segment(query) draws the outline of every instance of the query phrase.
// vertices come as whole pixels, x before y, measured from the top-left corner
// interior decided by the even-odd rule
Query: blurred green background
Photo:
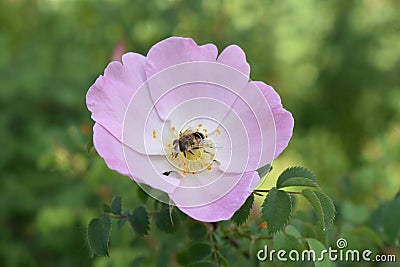
[[[127,50],[145,54],[152,45],[169,36],[191,36],[198,44],[215,43],[220,51],[229,44],[238,44],[244,49],[252,69],[251,78],[269,83],[280,93],[285,107],[293,113],[295,120],[294,135],[288,148],[274,164],[275,168],[268,178],[272,181],[281,169],[290,165],[304,165],[315,172],[324,191],[334,199],[338,212],[335,227],[338,235],[346,236],[351,244],[369,244],[385,252],[398,252],[398,232],[389,232],[373,223],[380,220],[379,208],[395,197],[400,188],[400,44],[400,2],[396,0],[334,1],[304,0],[255,0],[203,1],[166,0],[90,0],[0,0],[0,266],[127,266],[139,255],[154,257],[153,251],[136,245],[143,241],[130,230],[114,235],[110,258],[91,258],[84,237],[87,224],[91,218],[101,214],[102,202],[109,202],[115,194],[121,196],[126,207],[138,205],[136,185],[127,178],[108,170],[103,160],[92,150],[89,154],[85,148],[91,137],[92,122],[85,105],[85,93],[111,59],[114,47],[119,43],[125,44]],[[161,266],[174,265],[174,256],[164,255],[166,259],[159,259]],[[400,224],[399,212],[389,219],[395,224]],[[158,251],[160,246],[150,239],[144,243],[152,243]]]

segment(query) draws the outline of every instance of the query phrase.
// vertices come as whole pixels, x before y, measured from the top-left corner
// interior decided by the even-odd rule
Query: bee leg
[[[188,150],[190,151],[187,151],[193,155],[195,155],[192,151]]]
[[[183,151],[184,156],[186,157],[186,151]]]

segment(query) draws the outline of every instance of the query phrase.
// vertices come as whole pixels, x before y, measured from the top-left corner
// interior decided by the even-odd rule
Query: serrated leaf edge
[[[253,208],[254,204],[254,197],[253,192],[245,201],[241,207],[232,215],[231,220],[236,224],[239,226],[242,225],[247,222],[248,218],[250,217],[251,209]],[[236,219],[234,219],[235,216],[241,209],[251,197],[252,199],[252,203],[247,214],[245,219],[241,222],[237,222]]]
[[[277,180],[276,183],[276,187],[279,188],[280,188],[280,179],[283,174],[290,171],[297,169],[304,171],[309,172],[314,179],[311,179],[307,177],[301,176],[300,177],[306,178],[312,180],[316,182],[316,177],[314,173],[309,169],[301,166],[292,166],[287,168],[279,175]],[[289,179],[291,178],[298,177],[296,176],[292,176],[294,177],[290,177]]]
[[[334,205],[332,200],[325,194],[322,192],[315,190],[307,189],[303,189],[302,191],[302,195],[305,197],[308,202],[313,208],[316,213],[318,218],[321,222],[324,228],[329,228],[333,223],[336,216],[336,209]],[[325,213],[322,207],[322,205],[320,199],[317,195],[318,194],[320,194],[326,197],[327,200],[329,201],[333,208],[334,209],[334,213],[332,219],[330,219],[330,221],[326,223],[325,220]],[[321,211],[321,218],[319,218],[319,214],[316,212],[314,207],[307,197],[306,196],[308,193],[308,191],[316,198],[318,202],[317,203]]]
[[[114,197],[110,205],[109,204],[111,212],[115,215],[121,215],[122,209],[122,201],[121,197],[117,196],[118,197]],[[119,204],[118,206],[119,212],[117,212],[113,209],[113,205],[118,199],[118,204]]]
[[[308,178],[299,176],[300,177],[292,177],[288,179],[283,182],[278,186],[277,184],[277,187],[278,189],[286,187],[292,187],[290,186],[297,187],[302,187],[300,186],[308,187],[312,187],[319,188],[319,186],[316,181],[313,180]],[[299,178],[303,178],[309,180],[314,185],[310,186],[312,185],[286,185],[288,182],[289,181],[293,179],[297,179]]]
[[[326,198],[333,208],[333,216],[331,220],[329,221],[329,225],[330,227],[333,223],[336,217],[337,211],[332,199],[327,195],[324,193],[320,191],[314,191],[318,194],[320,194],[326,197]]]
[[[286,192],[286,191],[275,188],[277,191],[281,191],[286,193],[289,197],[290,208],[288,217],[283,225],[280,229],[276,229],[275,231],[271,231],[268,227],[267,225],[267,227],[269,234],[274,234],[278,232],[283,230],[288,224],[288,223],[292,216],[293,207],[292,200],[290,197],[289,193]],[[266,198],[267,200],[268,194],[267,196],[264,200],[263,205],[262,203],[262,208],[261,212],[263,213],[263,211]],[[263,215],[262,216],[263,218]],[[268,222],[267,223],[268,225]]]
[[[108,236],[108,238],[106,244],[106,254],[104,255],[99,255],[94,251],[91,243],[89,237],[89,227],[93,220],[101,220],[101,217],[97,218],[93,218],[89,223],[86,229],[86,236],[89,248],[90,248],[90,252],[94,255],[102,256],[106,256],[109,257],[109,246],[110,238],[112,227],[112,223],[110,217],[106,214],[105,213],[101,216],[103,217],[104,215],[107,216],[108,219],[110,223],[110,228],[107,234]]]
[[[138,207],[137,207],[130,213],[128,212],[126,216],[127,216],[128,220],[129,223],[135,232],[136,233],[140,236],[142,237],[148,234],[148,233],[150,229],[150,220],[148,214],[148,213],[145,207],[141,206]],[[146,214],[146,228],[142,236],[141,232],[140,234],[138,231],[131,222],[130,219],[134,220],[133,219],[133,214],[135,211],[136,210],[140,208],[143,208],[145,210]]]

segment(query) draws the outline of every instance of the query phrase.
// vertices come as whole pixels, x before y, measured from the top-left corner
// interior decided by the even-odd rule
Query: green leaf
[[[279,184],[281,185],[277,186],[278,188],[282,188],[286,187],[295,186],[314,187],[318,187],[318,184],[314,181],[307,178],[301,177],[293,177],[295,178],[290,178]]]
[[[272,166],[269,164],[266,165],[258,169],[257,170],[258,173],[261,179],[262,178],[265,176],[272,170]]]
[[[252,208],[254,201],[254,196],[252,193],[247,199],[243,205],[237,210],[231,219],[234,222],[238,225],[240,225],[246,222],[249,216],[251,208]]]
[[[292,206],[291,199],[288,193],[284,191],[275,189],[277,188],[272,188],[265,199],[262,208],[262,220],[266,222],[269,233],[275,233],[283,229],[287,224],[291,216]]]
[[[302,167],[292,167],[288,168],[284,171],[279,176],[276,184],[278,189],[281,188],[291,186],[306,186],[317,187],[316,178],[313,173],[309,170]]]
[[[87,237],[90,248],[93,253],[99,256],[109,256],[108,246],[110,237],[111,227],[111,220],[107,214],[103,214],[102,217],[93,219],[90,222],[88,226]]]
[[[190,258],[191,262],[199,261],[205,258],[211,254],[211,248],[209,244],[205,243],[194,243],[189,247],[188,251]]]
[[[203,223],[195,222],[189,226],[188,233],[189,238],[192,240],[200,240],[205,238],[207,234],[207,229],[205,225]]]
[[[116,215],[121,215],[122,207],[121,197],[115,197],[112,201],[110,208],[111,208],[111,212]]]
[[[168,233],[173,233],[179,226],[180,220],[179,222],[179,217],[176,211],[175,210],[169,211],[171,210],[163,208],[158,212],[157,212],[155,216],[155,222],[157,227],[162,231]]]
[[[324,254],[324,256],[323,260],[319,260],[319,259],[321,256],[323,250],[326,250],[325,246],[319,241],[315,239],[309,238],[306,239],[306,240],[309,246],[309,250],[312,251],[314,251],[316,256],[316,261],[314,261],[315,267],[329,267],[333,266],[331,260],[330,262],[329,257],[327,253]]]
[[[323,193],[318,191],[313,191],[309,189],[304,189],[303,191],[302,189],[302,194],[312,206],[317,215],[318,218],[322,225],[325,231],[326,230],[327,230],[333,222],[333,221],[335,217],[335,208],[331,199]]]
[[[143,236],[147,234],[149,229],[149,219],[148,214],[145,208],[141,206],[136,208],[135,208],[132,213],[133,214],[128,213],[127,216],[128,220],[130,223],[132,227],[139,236]]]
[[[103,209],[104,213],[110,213],[111,212],[111,208],[110,205],[109,205],[105,203],[103,203]]]

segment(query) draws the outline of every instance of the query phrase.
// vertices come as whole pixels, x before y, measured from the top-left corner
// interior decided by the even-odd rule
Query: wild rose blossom
[[[88,91],[86,98],[87,105],[95,122],[93,139],[94,147],[104,159],[109,168],[129,177],[142,185],[146,185],[149,193],[162,201],[163,191],[168,198],[163,200],[174,204],[185,213],[197,220],[211,222],[229,219],[242,205],[260,181],[257,169],[272,162],[286,147],[292,135],[294,121],[291,114],[283,108],[279,96],[272,87],[262,82],[250,81],[250,67],[241,48],[235,45],[228,46],[219,55],[216,46],[209,44],[199,46],[190,38],[171,37],[156,44],[149,51],[146,57],[136,53],[127,53],[122,56],[122,63],[113,60],[106,68],[103,75],[98,78]]]

